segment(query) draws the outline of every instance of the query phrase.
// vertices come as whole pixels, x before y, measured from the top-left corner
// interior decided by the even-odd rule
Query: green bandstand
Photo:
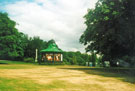
[[[55,43],[50,43],[47,49],[44,49],[40,51],[41,55],[41,58],[40,63],[50,63],[63,62],[63,51],[60,49],[58,47]]]

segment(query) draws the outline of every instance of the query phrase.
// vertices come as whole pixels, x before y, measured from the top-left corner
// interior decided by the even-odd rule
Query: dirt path
[[[58,89],[53,89],[53,91],[92,91],[90,90],[97,91],[135,91],[135,84],[130,83],[122,81],[122,80],[114,78],[115,77],[106,77],[98,75],[88,74],[86,72],[77,70],[65,69],[61,69],[63,68],[67,68],[70,66],[63,66],[57,67],[59,66],[54,67],[44,66],[38,66],[36,67],[34,66],[27,69],[0,69],[0,77],[14,78],[25,79],[32,80],[36,83],[41,84],[50,84],[56,82],[56,84],[59,83],[65,83],[63,84],[68,86],[63,89],[57,88]],[[24,65],[20,65],[20,66],[24,66]],[[29,66],[27,65],[25,65],[25,66]],[[4,66],[3,64],[2,66]]]

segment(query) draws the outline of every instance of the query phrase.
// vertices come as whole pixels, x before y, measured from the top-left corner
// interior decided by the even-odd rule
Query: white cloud
[[[19,27],[18,25],[17,27],[20,31],[25,33],[31,36],[40,36],[41,39],[46,40],[55,39],[56,41],[56,42],[60,48],[66,51],[84,51],[84,46],[79,43],[79,38],[85,29],[84,21],[83,17],[86,13],[88,8],[93,8],[97,0],[71,0],[73,1],[67,0],[36,0],[33,2],[29,2],[25,0],[23,1],[19,1],[11,4],[7,4],[5,8],[8,13],[9,13],[10,17],[18,23],[19,23]]]

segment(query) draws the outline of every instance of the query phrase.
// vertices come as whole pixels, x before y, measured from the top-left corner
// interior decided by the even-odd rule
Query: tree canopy
[[[18,31],[19,30],[15,28],[16,24],[17,23],[9,18],[7,13],[4,13],[0,12],[0,37],[1,35],[0,40],[0,59],[4,59],[19,60],[23,60],[26,56],[26,58],[29,57],[35,58],[35,49],[39,49],[38,54],[42,48],[43,49],[47,48],[48,44],[53,41],[55,40],[52,40],[48,41],[48,42],[41,39],[38,36],[30,37],[27,35],[23,33]]]
[[[88,9],[88,13],[83,17],[86,19],[85,23],[87,27],[83,34],[81,35],[80,42],[87,46],[86,51],[92,51],[94,50],[95,52],[103,55],[104,60],[107,60],[111,62],[115,62],[116,59],[120,59],[124,57],[124,56],[128,56],[132,57],[135,56],[134,52],[135,50],[135,5],[134,0],[98,0],[98,1],[96,4],[95,9]],[[131,64],[133,63],[129,60],[125,60],[131,63]],[[135,64],[135,61],[134,62]]]
[[[20,37],[22,37],[22,33],[18,32],[18,30],[14,27],[16,26],[16,22],[15,22],[9,18],[7,13],[0,13],[0,56],[3,60],[3,58],[9,59],[11,58],[22,57],[24,55],[23,52],[22,38]]]

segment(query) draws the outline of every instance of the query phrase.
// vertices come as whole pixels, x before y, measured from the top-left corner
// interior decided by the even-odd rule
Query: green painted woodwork
[[[58,46],[54,43],[53,43],[49,44],[49,45],[47,49],[44,49],[39,52],[44,53],[48,53],[46,52],[51,53],[49,52],[56,53],[62,53],[63,51],[57,47]]]

